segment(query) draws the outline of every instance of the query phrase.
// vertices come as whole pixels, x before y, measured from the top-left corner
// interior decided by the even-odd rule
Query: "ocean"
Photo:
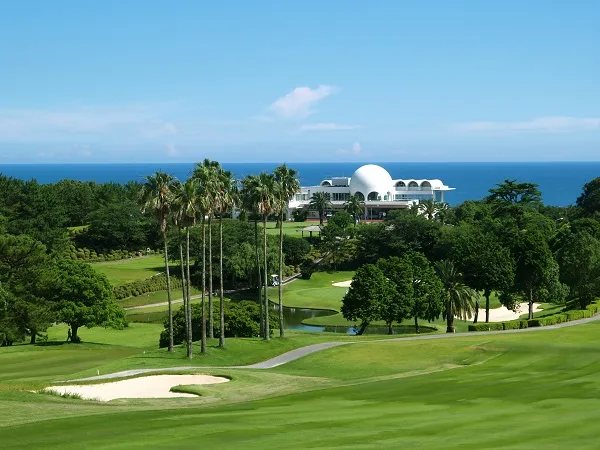
[[[489,189],[506,179],[514,179],[538,184],[543,195],[544,204],[559,206],[574,204],[584,184],[600,175],[600,162],[548,162],[514,163],[508,162],[494,163],[419,163],[390,162],[377,164],[385,168],[393,178],[440,179],[447,185],[456,189],[446,193],[445,200],[453,206],[467,200],[477,200],[487,195]],[[128,181],[141,181],[144,176],[159,170],[165,171],[182,180],[187,178],[195,165],[191,163],[138,163],[132,164],[14,164],[0,165],[0,174],[25,180],[35,179],[41,183],[53,183],[65,178],[84,181],[124,183]],[[356,169],[365,163],[293,163],[287,164],[298,171],[301,185],[317,185],[324,179],[336,176],[351,176]],[[224,163],[222,167],[231,171],[239,178],[264,171],[272,171],[280,163]]]

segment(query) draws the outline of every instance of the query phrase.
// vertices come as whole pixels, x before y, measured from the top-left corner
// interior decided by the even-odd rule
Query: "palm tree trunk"
[[[190,327],[189,328],[188,305],[189,300],[188,296],[186,272],[186,265],[184,260],[183,251],[183,244],[181,236],[181,227],[178,227],[179,248],[180,252],[180,262],[182,285],[183,301],[184,309],[185,325],[185,329],[187,352],[187,357],[191,359],[189,344],[191,340],[189,333]]]
[[[167,287],[168,309],[168,326],[169,338],[168,351],[173,353],[174,349],[173,326],[172,302],[171,293],[171,285],[169,269],[168,256],[168,248],[167,235],[166,231],[163,231],[164,253],[165,268]]]
[[[534,318],[533,313],[533,289],[534,288],[530,287],[529,292],[529,297],[528,319],[531,320]]]
[[[475,301],[475,308],[474,319],[473,323],[475,324],[478,322],[479,308],[479,300],[478,297]]]
[[[193,355],[193,351],[192,344],[193,340],[191,306],[191,300],[190,289],[191,285],[190,268],[190,238],[189,225],[186,229],[186,277],[187,275],[186,290],[187,302],[185,306],[185,314],[187,319],[186,323],[188,340],[187,341],[187,353],[188,359],[192,359]]]
[[[454,333],[454,315],[452,309],[452,304],[450,300],[447,309],[447,333]]]
[[[209,298],[208,307],[208,337],[212,339],[214,338],[213,308],[213,281],[212,262],[213,264],[212,255],[212,216],[208,216],[208,229],[209,233],[208,240],[209,255],[208,259],[209,265],[209,289],[208,300]]]
[[[222,213],[219,218],[219,247],[220,251],[219,260],[220,267],[219,272],[220,285],[219,289],[220,297],[220,322],[219,343],[219,347],[224,347],[225,343],[225,338],[224,336],[225,332],[224,309],[224,301],[223,278],[223,234],[222,232],[223,230]]]
[[[206,223],[204,215],[202,218],[202,284],[201,307],[201,353],[206,353],[206,336],[207,338],[206,329],[206,316],[205,301],[206,279]]]
[[[279,321],[280,337],[284,337],[284,332],[283,309],[283,288],[282,284],[283,280],[283,227],[282,224],[280,228],[279,239],[279,284],[278,288],[279,312]],[[280,223],[283,224],[283,210],[282,208],[280,219]]]
[[[263,216],[263,235],[264,257],[264,296],[265,318],[265,335],[264,339],[268,341],[270,340],[269,308],[268,291],[268,277],[267,254],[267,216],[265,213]]]
[[[255,220],[255,254],[257,271],[258,289],[258,302],[260,306],[260,336],[264,338],[264,315],[262,297],[262,282],[259,256],[258,243],[258,220]]]
[[[489,323],[489,319],[490,303],[490,294],[491,294],[489,290],[485,290],[484,293],[484,295],[486,299],[486,317],[485,322],[488,323]]]

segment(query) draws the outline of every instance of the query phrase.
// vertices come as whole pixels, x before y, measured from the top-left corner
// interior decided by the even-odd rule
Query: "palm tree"
[[[181,272],[183,301],[184,309],[186,340],[186,344],[188,347],[188,352],[187,356],[191,359],[190,355],[189,342],[191,341],[189,332],[190,330],[190,325],[188,319],[188,306],[189,299],[187,296],[186,282],[187,284],[186,271],[186,266],[184,258],[183,246],[182,229],[186,227],[183,222],[183,213],[181,205],[182,185],[178,180],[172,185],[173,201],[173,205],[171,211],[171,218],[178,231],[178,239],[180,259],[180,266]]]
[[[258,302],[260,306],[260,335],[264,338],[264,315],[262,297],[262,282],[259,253],[258,234],[258,222],[259,218],[258,205],[260,197],[258,187],[259,181],[257,176],[250,175],[242,180],[242,186],[240,198],[243,209],[248,212],[250,216],[254,221],[255,247],[255,261],[257,272]]]
[[[219,279],[220,311],[219,346],[223,348],[225,344],[224,337],[225,332],[224,311],[223,269],[223,216],[234,208],[237,202],[237,183],[233,178],[232,173],[228,171],[220,170],[215,198],[215,210],[219,218]]]
[[[208,338],[214,338],[213,307],[213,279],[212,236],[212,219],[214,215],[214,197],[217,191],[218,174],[221,170],[221,166],[217,161],[213,161],[206,157],[203,162],[197,165],[197,167],[194,171],[194,175],[200,179],[203,184],[203,190],[205,198],[205,212],[207,217],[208,233],[208,279],[209,283],[208,290]]]
[[[318,211],[319,216],[319,220],[321,227],[323,224],[323,220],[325,213],[327,209],[331,208],[330,196],[329,193],[321,192],[317,192],[312,195],[309,204],[310,207]]]
[[[437,217],[442,224],[443,225],[444,225],[448,217],[449,211],[450,211],[450,207],[448,203],[442,202],[437,202],[436,205],[436,213]]]
[[[274,210],[276,206],[277,190],[274,175],[261,172],[258,177],[258,183],[256,187],[258,204],[257,209],[263,220],[263,256],[264,268],[263,272],[264,302],[265,318],[264,339],[268,341],[270,337],[269,310],[268,289],[267,238],[267,221],[268,217]]]
[[[431,199],[426,199],[422,200],[419,200],[418,207],[420,213],[426,216],[427,220],[434,220],[436,216],[437,212],[437,206],[435,202]]]
[[[280,337],[284,337],[283,310],[283,287],[282,283],[283,279],[283,230],[284,214],[290,201],[294,198],[295,194],[300,190],[300,185],[297,176],[297,171],[289,168],[284,164],[274,169],[274,175],[277,186],[276,192],[277,194],[277,208],[279,211],[280,221],[279,246],[279,284],[278,288],[279,306],[279,319]]]
[[[344,207],[347,212],[353,216],[354,221],[354,225],[356,226],[357,220],[361,215],[364,211],[364,203],[359,196],[355,194],[355,195],[350,196],[346,203],[345,203]]]
[[[171,189],[175,180],[174,177],[163,172],[157,172],[153,175],[145,176],[145,181],[138,195],[138,202],[141,207],[142,212],[152,211],[156,216],[163,239],[165,271],[167,284],[168,312],[168,325],[169,337],[168,352],[174,352],[173,337],[173,319],[172,308],[171,287],[168,257],[168,246],[167,231],[168,219],[172,201],[172,194]]]
[[[174,202],[173,202],[178,214],[179,223],[186,229],[186,257],[185,261],[186,273],[185,282],[186,290],[186,294],[184,298],[184,304],[187,344],[187,357],[192,360],[192,344],[193,338],[192,334],[191,317],[190,288],[191,284],[190,269],[190,227],[195,226],[198,212],[197,180],[191,177],[175,191]]]
[[[479,295],[477,291],[465,285],[462,281],[462,275],[457,269],[453,262],[445,260],[436,262],[436,269],[441,280],[445,294],[445,311],[444,315],[447,322],[447,333],[455,333],[454,321],[455,317],[465,320],[469,319],[473,316],[474,301]]]

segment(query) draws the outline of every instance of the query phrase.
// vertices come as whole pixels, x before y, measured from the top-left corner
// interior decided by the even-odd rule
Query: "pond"
[[[306,319],[337,314],[337,311],[305,308],[292,308],[283,306],[284,327],[287,329],[316,332],[331,332],[355,335],[357,330],[353,327],[343,326],[318,326],[304,325],[302,322]],[[411,325],[394,325],[393,334],[410,334],[414,333],[414,327]],[[371,325],[366,329],[364,334],[388,334],[388,328],[385,326],[375,326]],[[433,328],[421,325],[420,330],[422,334],[435,331]],[[280,307],[274,303],[272,308],[277,312]]]

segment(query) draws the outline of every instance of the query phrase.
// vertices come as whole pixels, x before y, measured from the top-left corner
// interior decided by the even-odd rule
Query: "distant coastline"
[[[464,201],[481,199],[491,187],[505,179],[513,179],[537,183],[542,191],[544,203],[549,205],[564,206],[574,204],[584,184],[600,175],[600,162],[438,162],[432,163],[418,162],[377,162],[394,177],[419,178],[440,178],[444,183],[457,188],[445,198],[453,206]],[[41,183],[50,183],[65,179],[72,179],[82,181],[126,183],[128,181],[140,181],[142,177],[161,169],[181,179],[186,179],[194,165],[193,163],[119,163],[117,164],[0,164],[0,174],[25,180],[35,179]],[[365,162],[323,163],[305,163],[288,163],[299,171],[301,184],[306,185],[318,184],[322,179],[332,176],[349,176]],[[231,171],[240,178],[246,175],[272,170],[280,163],[222,163],[223,167]]]

